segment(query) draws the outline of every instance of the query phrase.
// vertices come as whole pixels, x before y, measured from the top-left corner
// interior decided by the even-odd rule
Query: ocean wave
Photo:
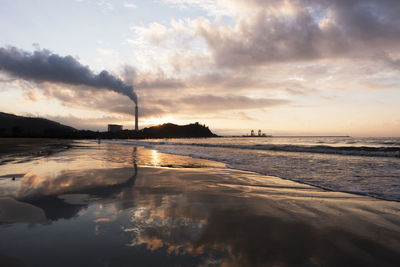
[[[152,146],[155,145],[163,145],[186,146],[197,146],[202,147],[223,148],[242,149],[261,150],[276,151],[291,152],[318,153],[327,154],[333,154],[357,156],[387,157],[395,157],[400,158],[400,147],[382,147],[360,146],[335,146],[319,145],[313,146],[291,145],[260,144],[250,145],[228,144],[197,143],[189,143],[171,142],[165,141],[155,142],[139,141],[139,144]]]

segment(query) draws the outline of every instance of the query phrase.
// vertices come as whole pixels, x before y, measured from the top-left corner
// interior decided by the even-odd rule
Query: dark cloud
[[[216,63],[220,66],[234,68],[245,66],[259,65],[277,62],[304,61],[336,57],[370,57],[380,51],[399,51],[400,41],[400,1],[394,0],[294,0],[288,1],[294,10],[293,14],[286,16],[276,12],[271,12],[271,8],[282,5],[283,1],[271,1],[251,0],[254,7],[255,16],[239,20],[234,28],[223,27],[219,28],[212,25],[201,25],[198,32],[206,41],[213,54]]]
[[[342,0],[338,0],[334,1],[324,1],[327,6],[332,12],[336,23],[347,35],[350,38],[362,41],[382,44],[386,43],[385,47],[392,46],[398,44],[400,40],[400,19],[399,15],[400,9],[400,2],[396,0],[352,0],[348,1]]]
[[[62,57],[47,50],[37,50],[32,53],[13,47],[0,47],[0,70],[8,73],[14,76],[27,80],[38,82],[42,82],[61,83],[73,85],[83,85],[101,89],[107,89],[127,96],[135,102],[137,102],[137,98],[132,86],[127,85],[120,79],[105,71],[95,74],[86,66],[84,66],[71,56]]]
[[[288,61],[295,60],[314,59],[319,57],[320,53],[312,42],[320,35],[320,31],[311,18],[305,14],[297,17],[292,21],[288,21],[278,18],[274,18],[270,19],[266,14],[260,12],[251,23],[243,21],[239,23],[240,32],[231,31],[229,32],[220,32],[224,30],[212,28],[202,29],[201,34],[205,39],[208,45],[212,51],[217,64],[221,66],[236,67],[254,65],[260,65],[266,62]]]

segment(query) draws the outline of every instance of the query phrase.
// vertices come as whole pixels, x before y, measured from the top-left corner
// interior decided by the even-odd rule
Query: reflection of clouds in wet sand
[[[128,245],[132,246],[136,246],[144,244],[148,249],[153,251],[162,247],[167,247],[169,252],[177,254],[184,252],[188,252],[191,254],[196,254],[192,246],[192,243],[199,238],[204,221],[183,216],[177,217],[171,216],[170,211],[171,207],[170,206],[171,203],[178,203],[183,200],[179,197],[171,196],[164,197],[161,205],[156,207],[151,205],[157,202],[149,200],[152,204],[144,206],[139,206],[135,207],[129,211],[132,223],[132,227],[124,228],[124,232],[133,232],[134,234],[132,242]]]
[[[142,178],[138,180],[134,191],[138,190],[138,194],[133,194],[135,205],[130,209],[132,225],[123,231],[132,233],[132,241],[129,245],[134,246],[145,245],[151,252],[165,247],[172,255],[183,254],[199,255],[205,253],[209,254],[213,260],[219,255],[218,263],[227,266],[246,266],[269,265],[288,266],[297,265],[336,266],[345,264],[356,265],[361,263],[366,266],[384,263],[390,266],[397,261],[400,248],[399,224],[389,222],[396,221],[396,212],[399,208],[398,204],[340,193],[328,192],[283,180],[279,192],[275,192],[280,184],[276,181],[270,189],[267,182],[263,188],[259,180],[252,180],[260,186],[245,187],[241,185],[235,188],[225,186],[224,182],[235,183],[236,175],[242,184],[244,179],[256,175],[233,171],[230,175],[210,171],[161,170],[141,169]],[[213,178],[222,183],[211,189],[207,186]],[[163,182],[164,176],[172,178],[170,185]],[[376,231],[386,234],[377,240],[375,235]],[[150,175],[152,170],[158,175]],[[164,193],[169,191],[170,195],[165,196]]]
[[[132,186],[136,178],[136,166],[133,168],[119,168],[111,169],[89,170],[83,171],[78,173],[65,171],[59,176],[55,178],[43,178],[35,175],[31,176],[29,175],[22,180],[20,189],[16,195],[19,199],[43,209],[48,219],[55,220],[62,218],[68,219],[76,216],[81,209],[87,208],[90,203],[110,199],[117,198],[123,188]]]
[[[113,169],[99,169],[75,171],[63,171],[56,177],[41,177],[35,174],[28,173],[22,178],[20,187],[16,194],[17,198],[30,198],[40,196],[63,194],[69,192],[79,192],[96,187],[103,186],[111,186],[121,184],[127,181],[133,174],[133,168],[115,168]]]
[[[0,197],[14,198],[38,209],[45,213],[47,219],[54,220],[61,218],[70,218],[76,216],[81,209],[86,208],[91,202],[111,197],[120,193],[122,188],[133,185],[136,175],[137,167],[132,158],[135,159],[136,148],[128,149],[123,149],[113,146],[106,146],[99,150],[99,146],[92,149],[90,145],[86,149],[70,150],[53,156],[49,158],[44,158],[20,164],[19,165],[13,164],[9,166],[1,166],[0,173],[7,173],[1,176],[8,178],[14,170],[25,171],[25,174],[20,174],[17,180],[6,179],[1,186],[0,191]],[[114,160],[106,160],[109,154],[119,157],[113,157]],[[19,218],[16,214],[20,213],[17,209],[13,214]],[[33,219],[25,217],[27,223]],[[124,151],[124,153],[118,153],[118,151]],[[7,215],[8,219],[13,216]],[[4,205],[10,202],[3,202]]]

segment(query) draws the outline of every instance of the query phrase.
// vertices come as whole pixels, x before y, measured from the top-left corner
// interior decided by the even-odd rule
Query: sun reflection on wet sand
[[[9,179],[0,184],[14,183],[13,190],[0,190],[0,220],[4,225],[0,227],[0,264],[5,256],[38,266],[70,266],[173,265],[184,266],[191,265],[262,266],[268,265],[285,266],[301,265],[316,266],[337,266],[345,264],[371,266],[375,265],[396,266],[400,253],[400,203],[383,201],[361,196],[326,191],[290,181],[243,171],[226,169],[223,164],[180,156],[169,155],[150,150],[114,145],[94,145],[89,143],[86,147],[63,152],[48,158],[22,164],[17,168],[13,165],[0,166],[0,173],[9,174],[17,170],[24,175],[15,181]],[[46,171],[45,162],[52,162]],[[42,254],[45,250],[47,256],[34,256]]]
[[[152,152],[151,151],[152,155],[152,165],[157,166],[159,166],[159,162],[158,153],[159,155],[158,151],[154,150],[151,150]]]

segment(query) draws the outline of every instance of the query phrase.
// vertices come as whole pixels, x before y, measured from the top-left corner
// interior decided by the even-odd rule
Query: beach
[[[29,161],[29,159],[44,156],[50,155],[64,150],[69,148],[73,140],[61,139],[39,138],[0,138],[0,165],[7,163],[13,162],[24,161]]]
[[[74,141],[65,149],[32,157],[27,155],[25,160],[12,160],[13,154],[9,151],[1,155],[10,159],[0,165],[0,266],[397,266],[400,261],[400,203],[361,195],[332,191],[302,183],[249,171],[229,168],[222,162],[179,155],[168,154],[141,146],[85,141]]]

